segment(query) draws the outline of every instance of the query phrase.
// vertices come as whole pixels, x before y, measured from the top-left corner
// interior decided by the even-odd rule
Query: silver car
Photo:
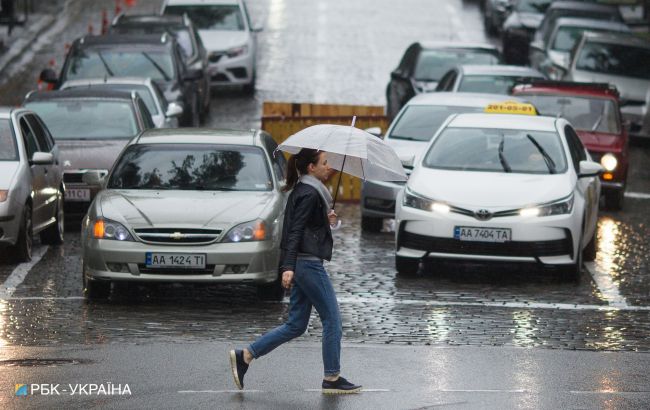
[[[59,150],[46,127],[38,116],[30,110],[0,107],[0,241],[1,251],[13,257],[16,262],[23,262],[31,259],[33,234],[40,233],[42,243],[59,244],[63,242],[64,223],[63,200],[65,191],[62,174],[62,168],[59,162]]]
[[[571,81],[606,83],[614,84],[619,91],[621,100],[621,113],[629,128],[629,134],[633,136],[650,138],[650,69],[650,42],[634,35],[594,33],[585,32],[573,52],[571,59],[571,63],[564,79]]]
[[[128,143],[105,180],[97,173],[86,173],[85,181],[91,184],[100,184],[105,188],[96,197],[82,223],[82,255],[84,294],[89,298],[109,297],[112,282],[250,283],[257,286],[259,296],[264,299],[280,299],[283,295],[278,272],[280,239],[286,196],[280,189],[284,181],[285,160],[282,154],[273,155],[277,145],[269,135],[262,131],[239,131],[200,129],[158,129],[146,131]]]
[[[441,79],[437,86],[436,91],[464,92],[500,94],[509,94],[514,84],[522,80],[538,78],[543,80],[544,76],[534,68],[509,65],[461,65],[448,71]]]
[[[179,126],[179,122],[178,118],[182,116],[183,112],[183,107],[175,102],[168,103],[158,85],[149,78],[131,77],[105,77],[103,78],[91,79],[71,80],[67,81],[61,85],[60,90],[71,89],[89,88],[131,92],[135,91],[145,104],[151,116],[156,128],[175,128]]]
[[[450,115],[460,113],[482,112],[489,103],[518,100],[510,96],[490,94],[438,92],[418,95],[410,100],[400,112],[387,131],[385,139],[386,143],[396,151],[405,168],[406,173],[410,174],[413,165],[437,130]],[[369,181],[363,182],[361,194],[361,205],[362,227],[364,231],[376,232],[381,230],[384,218],[393,218],[395,210],[395,199],[399,191],[404,187],[405,183],[376,181]]]

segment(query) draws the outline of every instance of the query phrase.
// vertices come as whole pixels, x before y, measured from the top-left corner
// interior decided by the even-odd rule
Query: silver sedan
[[[257,285],[261,299],[277,299],[283,296],[278,274],[279,246],[286,196],[280,189],[284,179],[285,159],[281,154],[273,155],[277,145],[267,133],[260,131],[234,131],[199,129],[162,129],[147,131],[132,140],[121,154],[105,181],[98,174],[86,173],[86,182],[105,186],[92,203],[82,223],[82,249],[84,294],[90,298],[109,297],[112,282],[125,282],[248,283]]]

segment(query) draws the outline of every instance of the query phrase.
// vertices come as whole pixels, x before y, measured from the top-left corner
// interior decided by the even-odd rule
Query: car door
[[[578,178],[576,182],[578,194],[584,198],[585,207],[584,214],[584,221],[583,232],[584,238],[591,238],[596,227],[599,196],[598,177],[588,177],[586,178]],[[576,174],[579,174],[579,165],[580,161],[588,160],[588,156],[587,151],[584,147],[577,134],[568,124],[564,130],[571,152],[573,165],[576,170]]]
[[[46,166],[42,165],[36,165],[31,163],[34,153],[41,150],[35,135],[28,122],[25,114],[18,118],[19,127],[26,151],[29,168],[31,176],[32,217],[32,222],[35,229],[49,219],[47,203],[47,175],[48,171]]]
[[[53,164],[43,165],[46,185],[43,189],[44,206],[43,211],[45,221],[56,216],[57,198],[61,181],[61,175],[58,158],[58,147],[56,147],[52,138],[47,129],[43,124],[38,117],[32,114],[26,114],[25,118],[33,133],[40,148],[40,151],[51,153],[54,158]]]

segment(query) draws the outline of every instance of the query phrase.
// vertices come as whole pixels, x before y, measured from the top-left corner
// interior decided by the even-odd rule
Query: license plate
[[[506,242],[511,240],[511,229],[507,228],[488,228],[470,227],[456,226],[454,229],[454,238],[463,241],[497,242]]]
[[[206,261],[206,254],[196,254],[174,253],[162,253],[146,252],[146,259],[145,264],[147,268],[180,268],[205,269]]]
[[[79,201],[90,202],[90,189],[74,188],[66,188],[65,193],[65,201]]]

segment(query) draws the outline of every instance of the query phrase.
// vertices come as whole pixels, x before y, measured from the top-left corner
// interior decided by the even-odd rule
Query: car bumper
[[[84,245],[83,258],[85,269],[84,273],[89,280],[159,282],[218,283],[244,283],[265,284],[275,281],[278,277],[279,250],[273,241],[233,243],[217,243],[199,246],[164,246],[139,242],[89,239]],[[195,270],[160,268],[145,268],[146,252],[206,254],[206,270]],[[233,273],[233,266],[240,266],[240,273]]]
[[[20,215],[16,212],[8,212],[11,211],[16,211],[7,206],[0,206],[0,245],[14,245],[17,239],[21,220]]]
[[[580,236],[581,224],[573,213],[564,215],[525,218],[518,216],[495,218],[489,221],[479,221],[472,217],[453,213],[443,214],[398,206],[397,214],[396,247],[397,256],[422,259],[427,257],[436,258],[507,262],[536,263],[544,265],[564,265],[575,263]],[[454,230],[455,226],[511,229],[511,241],[501,243],[473,241],[462,241],[454,238]]]
[[[404,187],[406,183],[401,183],[378,181],[364,181],[362,186],[361,199],[361,215],[371,217],[394,218],[395,214],[395,201],[398,194]]]
[[[254,69],[254,56],[250,53],[243,56],[233,58],[229,58],[225,55],[222,55],[217,62],[210,62],[208,66],[208,71],[211,85],[245,85],[249,84],[253,81]]]

